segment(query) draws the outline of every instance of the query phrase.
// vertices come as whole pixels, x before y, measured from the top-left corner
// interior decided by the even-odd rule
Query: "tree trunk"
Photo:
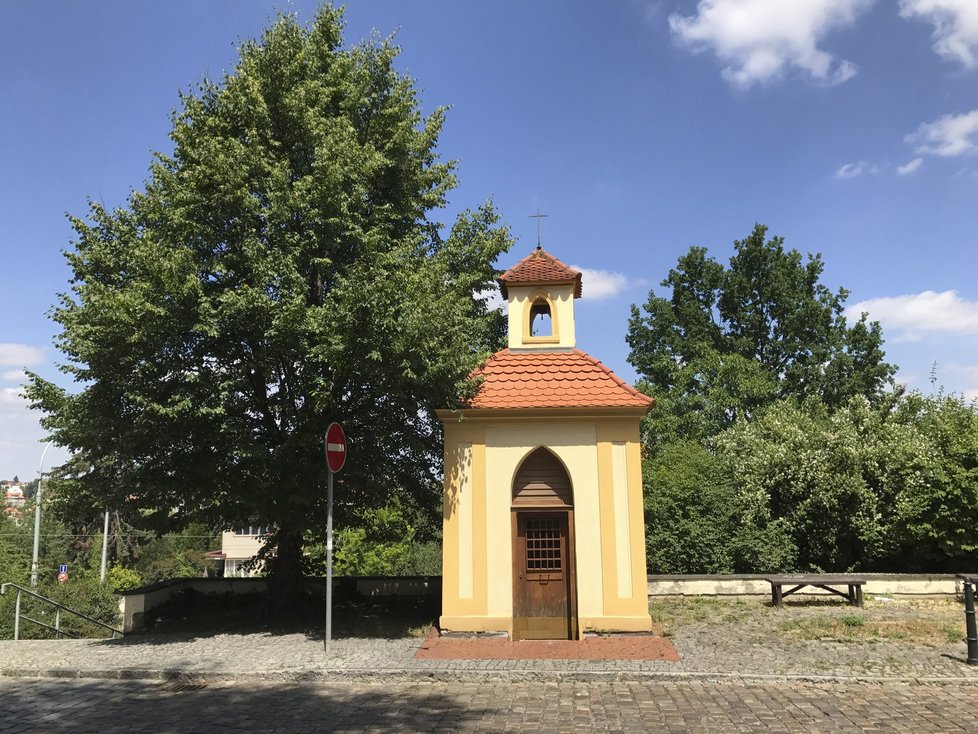
[[[277,616],[294,616],[300,611],[303,592],[302,551],[302,533],[282,528],[277,532],[277,546],[274,556],[266,563],[269,574],[268,586],[270,611]]]

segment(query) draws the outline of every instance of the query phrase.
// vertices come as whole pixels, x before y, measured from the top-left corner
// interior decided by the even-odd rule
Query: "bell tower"
[[[507,299],[509,311],[508,322],[508,348],[514,352],[571,352],[576,348],[574,300],[582,296],[581,273],[567,266],[538,246],[532,253],[504,273],[499,279],[502,295]]]

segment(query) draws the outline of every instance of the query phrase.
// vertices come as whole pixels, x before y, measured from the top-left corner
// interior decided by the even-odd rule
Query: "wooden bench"
[[[847,599],[850,604],[863,607],[863,595],[862,588],[865,583],[865,579],[849,576],[827,575],[796,575],[792,576],[782,576],[766,577],[772,588],[772,603],[776,606],[781,607],[784,598],[808,586],[822,589],[830,593]],[[838,588],[843,586],[847,587],[847,592],[843,592]],[[792,586],[787,591],[783,590],[785,586]]]

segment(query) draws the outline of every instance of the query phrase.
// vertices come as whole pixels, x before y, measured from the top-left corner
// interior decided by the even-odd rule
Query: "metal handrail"
[[[116,635],[124,636],[124,632],[53,600],[43,596],[31,590],[11,582],[0,584],[0,594],[5,594],[9,586],[17,590],[15,605],[14,640],[19,640],[20,618],[54,631],[57,637],[64,635],[72,637],[76,636],[60,629],[61,611],[67,612],[105,629],[109,630],[112,634],[112,639],[115,639]],[[56,608],[55,626],[52,626],[21,613],[21,594],[27,594],[51,605]]]

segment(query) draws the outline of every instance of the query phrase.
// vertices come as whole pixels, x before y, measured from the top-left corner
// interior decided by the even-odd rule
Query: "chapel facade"
[[[442,630],[466,632],[507,632],[511,639],[576,639],[588,631],[648,631],[652,627],[648,609],[639,424],[654,401],[623,382],[596,359],[576,348],[574,303],[582,294],[581,275],[539,247],[499,277],[499,285],[508,305],[508,344],[472,374],[481,381],[477,393],[463,409],[437,412],[445,428]]]

